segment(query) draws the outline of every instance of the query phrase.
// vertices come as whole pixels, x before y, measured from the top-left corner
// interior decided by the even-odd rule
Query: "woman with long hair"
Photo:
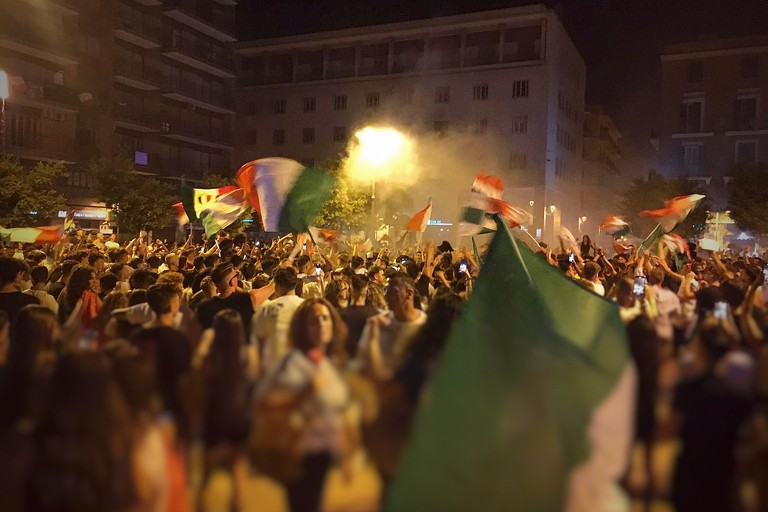
[[[59,301],[59,322],[63,325],[65,341],[71,344],[82,338],[87,331],[95,328],[95,321],[102,306],[102,302],[98,295],[100,288],[100,283],[94,268],[87,265],[79,265],[74,268],[66,287],[62,292]]]
[[[247,474],[243,453],[250,426],[250,412],[249,408],[253,382],[250,377],[256,361],[247,343],[241,315],[232,309],[226,309],[216,314],[212,323],[213,339],[203,363],[202,373],[204,381],[203,428],[203,438],[206,449],[203,482],[205,482],[216,467],[223,467],[230,471],[233,477],[234,487],[233,505],[237,504],[242,493]]]
[[[59,333],[59,328],[54,312],[43,306],[31,305],[21,308],[12,325],[7,364],[0,385],[0,432],[12,427],[22,419],[34,420],[39,413],[48,377],[53,368],[55,360],[55,343]]]
[[[337,310],[346,308],[349,306],[351,293],[350,284],[346,279],[343,278],[338,280],[331,280],[327,285],[324,292],[324,298]]]
[[[287,458],[297,453],[297,473],[282,479],[287,491],[290,508],[293,512],[314,512],[320,509],[320,502],[327,473],[333,461],[339,459],[346,449],[345,438],[344,410],[348,403],[349,396],[346,384],[331,359],[343,357],[347,329],[333,305],[325,299],[308,299],[296,310],[290,326],[289,339],[293,347],[262,380],[258,393],[256,422],[262,414],[265,418],[284,410],[285,428],[296,428],[295,444],[282,455]]]

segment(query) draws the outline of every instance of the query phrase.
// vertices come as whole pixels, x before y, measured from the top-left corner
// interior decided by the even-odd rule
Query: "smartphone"
[[[467,260],[461,260],[460,263],[459,268],[459,272],[464,273],[468,272],[467,271]]]
[[[303,250],[306,250],[307,249],[307,245],[305,242],[303,245]]]
[[[256,241],[255,244],[256,246],[260,246],[261,244],[261,242],[260,241]]]
[[[572,253],[570,253],[568,258],[571,263],[574,263],[575,261],[575,255]]]
[[[633,293],[637,296],[641,297],[645,295],[645,290],[646,280],[643,276],[639,276],[635,278],[633,289]]]
[[[317,264],[315,266],[315,274],[316,276],[320,276],[322,272],[321,265]]]
[[[728,303],[720,301],[715,303],[713,314],[714,318],[721,320],[726,320],[728,316]]]

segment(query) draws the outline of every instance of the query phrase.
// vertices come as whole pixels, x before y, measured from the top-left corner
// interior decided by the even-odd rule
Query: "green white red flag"
[[[238,188],[234,186],[226,186],[217,188],[205,189],[189,187],[186,183],[182,188],[182,204],[187,215],[190,220],[196,220],[200,218],[202,211],[206,208],[208,204],[214,201],[218,198],[232,192]]]
[[[431,218],[432,208],[432,202],[430,201],[428,205],[423,209],[413,216],[409,221],[406,226],[406,231],[424,232]]]
[[[199,215],[205,231],[206,237],[210,237],[237,221],[239,217],[251,208],[242,189],[236,187],[236,189],[218,197],[213,200],[206,203],[204,208]]]

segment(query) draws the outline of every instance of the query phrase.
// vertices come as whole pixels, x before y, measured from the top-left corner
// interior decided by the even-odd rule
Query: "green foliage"
[[[91,164],[90,171],[97,181],[97,191],[100,200],[105,202],[107,207],[112,210],[121,231],[130,232],[137,232],[143,229],[159,231],[171,225],[173,215],[171,205],[173,201],[159,180],[151,176],[137,174],[131,161],[123,157],[112,159],[102,159]]]
[[[734,177],[728,186],[730,197],[729,207],[731,212],[731,217],[736,223],[739,228],[761,235],[768,234],[768,197],[768,164],[740,163],[729,173]]]
[[[25,168],[18,159],[3,155],[0,159],[0,225],[7,227],[25,227],[50,224],[56,216],[58,211],[65,209],[66,202],[64,197],[54,189],[56,180],[67,175],[66,169],[63,163],[51,163],[39,162],[31,169]],[[36,215],[29,213],[35,211]]]
[[[361,228],[370,221],[370,193],[364,188],[356,187],[347,178],[342,171],[342,163],[340,159],[335,159],[324,162],[319,168],[335,177],[335,182],[329,199],[318,214],[315,220],[315,225],[325,228],[334,229],[342,231]]]
[[[216,174],[204,174],[199,184],[194,185],[197,188],[218,188],[231,185],[236,185],[234,177],[228,177]]]
[[[656,221],[651,218],[639,216],[642,210],[654,210],[663,207],[665,201],[677,196],[686,195],[697,192],[695,184],[683,177],[675,179],[668,179],[657,173],[650,173],[647,179],[636,179],[621,193],[620,213],[629,224],[633,234],[640,238],[645,238],[656,226]],[[706,199],[691,212],[688,218],[674,231],[684,237],[689,237],[702,234],[706,228]]]

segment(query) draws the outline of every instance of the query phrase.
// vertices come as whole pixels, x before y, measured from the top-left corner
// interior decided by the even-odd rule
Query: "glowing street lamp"
[[[582,216],[578,218],[578,229],[579,233],[581,233],[582,225],[583,224],[586,222],[587,218],[586,216]]]
[[[0,98],[2,105],[0,112],[0,146],[4,151],[5,145],[5,102],[9,95],[9,82],[7,73],[3,70],[0,69]]]
[[[375,194],[376,178],[385,176],[390,170],[394,162],[410,149],[408,139],[400,132],[392,128],[367,127],[356,132],[354,137],[357,141],[357,145],[352,152],[354,163],[352,167],[354,173],[358,174],[360,178],[371,179],[371,217],[373,237],[375,242],[376,225],[375,206]]]

